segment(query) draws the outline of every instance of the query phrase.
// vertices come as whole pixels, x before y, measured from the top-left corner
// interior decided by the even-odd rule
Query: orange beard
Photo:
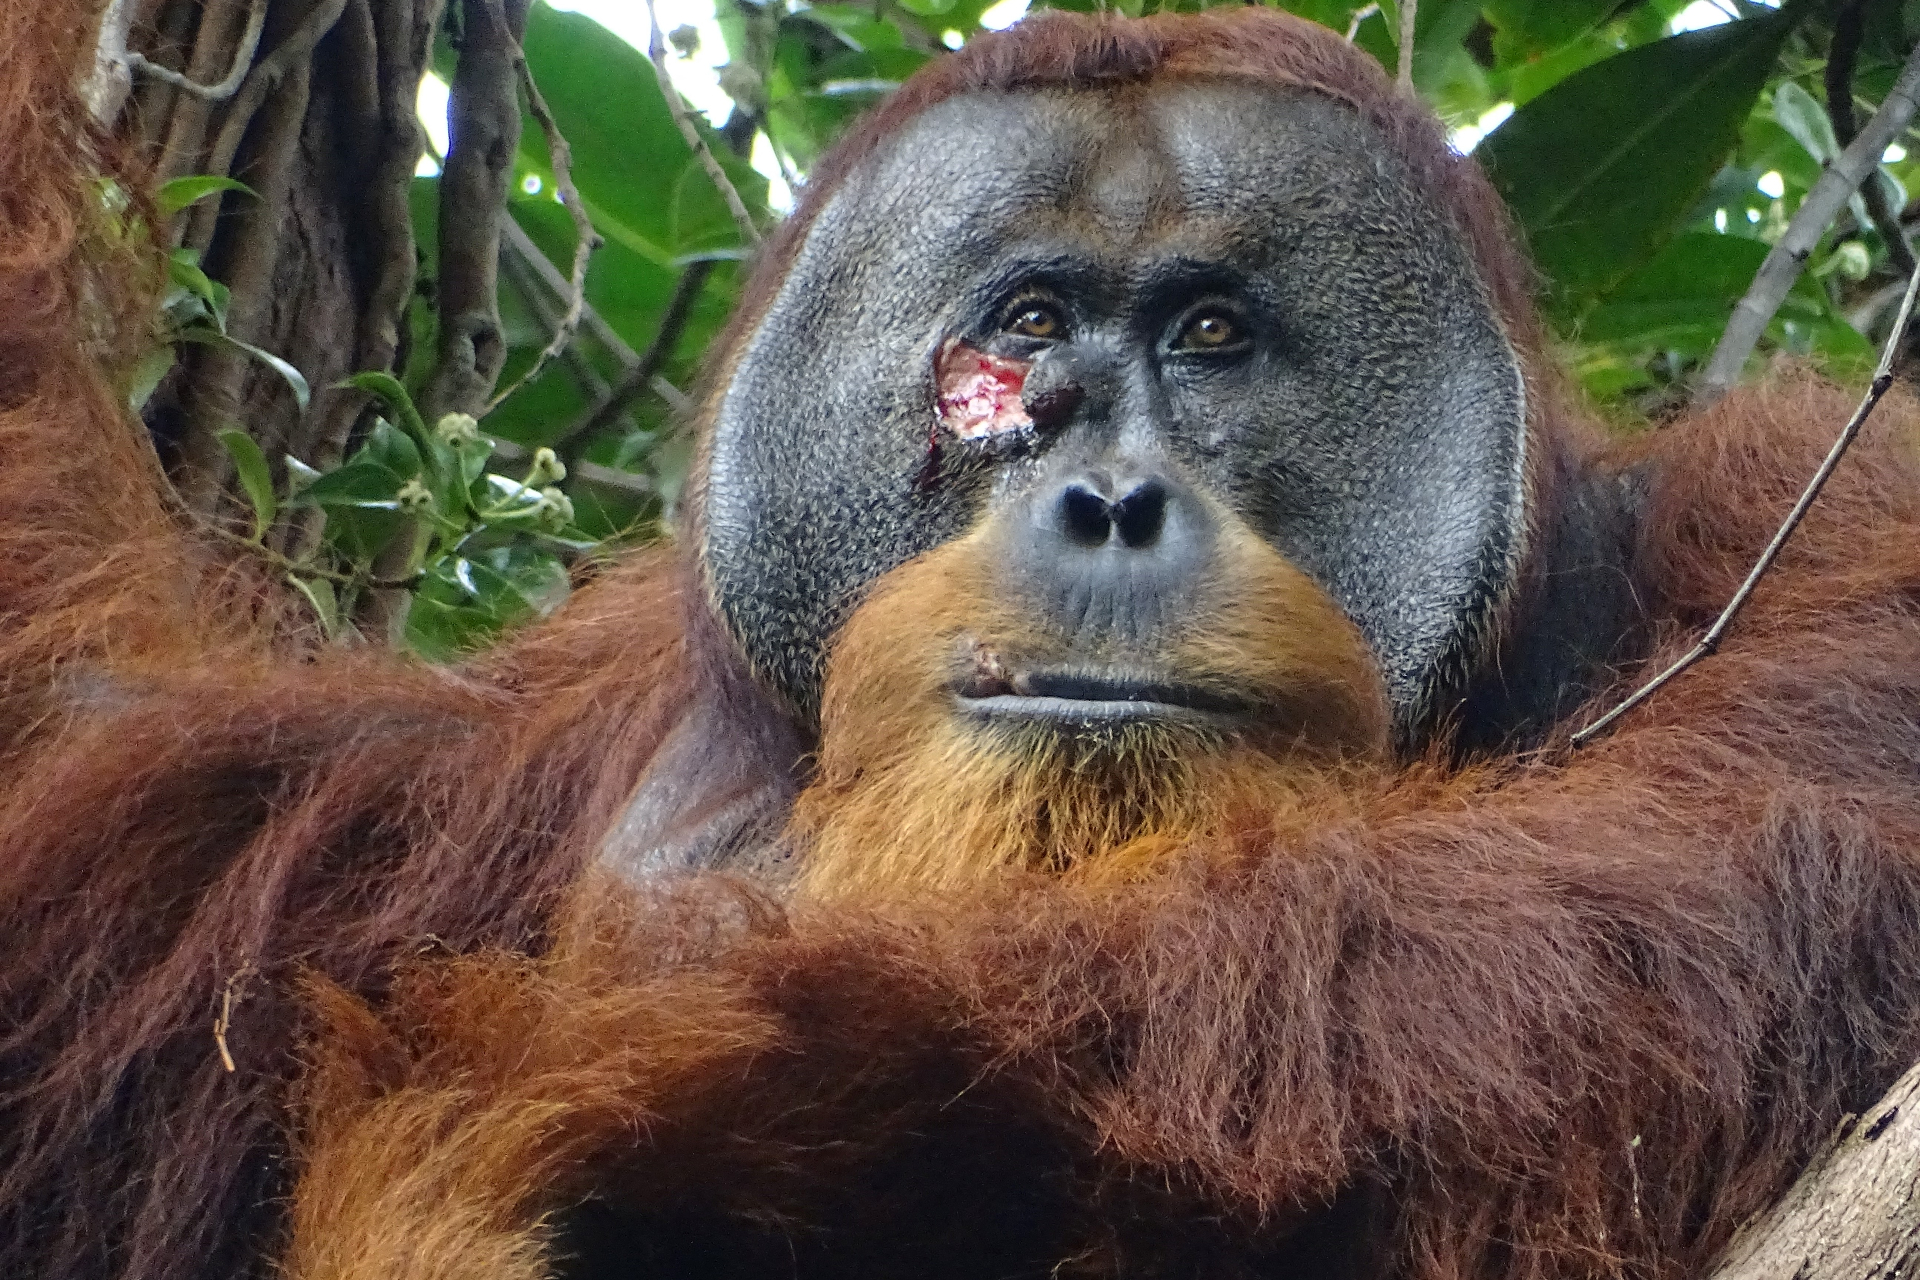
[[[1164,668],[1213,693],[1253,696],[1263,710],[1252,728],[1136,722],[1081,735],[1047,726],[979,722],[960,710],[952,686],[959,655],[972,652],[1044,661],[1063,655],[989,583],[996,552],[991,531],[979,531],[909,562],[882,578],[839,636],[830,660],[822,707],[822,742],[814,779],[798,800],[782,842],[799,862],[799,894],[813,896],[915,894],[972,887],[1013,869],[1106,879],[1138,876],[1194,842],[1259,823],[1388,755],[1389,717],[1383,681],[1358,631],[1319,586],[1237,522],[1229,522],[1218,563],[1192,617],[1156,654]]]

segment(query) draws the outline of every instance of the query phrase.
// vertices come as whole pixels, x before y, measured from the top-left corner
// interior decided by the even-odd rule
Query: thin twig
[[[528,308],[543,334],[551,335],[559,329],[563,311],[554,298],[566,298],[565,280],[561,279],[561,290],[556,294],[550,294],[543,281],[519,253],[509,251],[504,240],[500,263],[503,278]],[[586,394],[589,403],[596,402],[609,390],[609,384],[583,352],[581,343],[575,342],[562,351],[560,357]]]
[[[515,221],[507,219],[504,224],[503,244],[558,300],[568,296],[567,282],[554,265]],[[608,352],[623,371],[635,367],[642,359],[589,303],[586,307],[583,326]],[[691,403],[686,393],[657,373],[649,380],[649,386],[678,413],[687,411]]]
[[[566,299],[570,292],[567,280],[513,218],[503,220],[502,249],[516,258],[535,275],[556,299]],[[624,369],[638,361],[638,356],[588,301],[583,310],[583,326],[593,338],[609,351]]]
[[[1399,0],[1399,38],[1397,84],[1402,92],[1411,93],[1413,89],[1412,70],[1418,0]]]
[[[576,441],[588,438],[617,419],[638,395],[649,387],[654,377],[672,352],[711,269],[711,261],[692,262],[682,273],[654,336],[647,349],[597,405],[563,431],[552,445],[558,451]]]
[[[238,91],[250,68],[262,34],[268,6],[266,0],[252,0],[247,23],[230,70],[222,80],[214,84],[203,84],[181,73],[152,61],[138,51],[129,49],[122,55],[128,68],[169,85],[191,96],[210,102],[225,101]]]
[[[1862,400],[1793,507],[1726,607],[1693,648],[1614,708],[1572,736],[1571,747],[1583,746],[1696,662],[1712,655],[1806,514],[1878,402],[1892,384],[1894,359],[1910,320],[1920,285],[1920,270],[1911,275],[1897,316],[1872,380]]]
[[[404,577],[388,578],[365,574],[347,574],[294,560],[251,538],[227,529],[211,520],[189,513],[194,526],[199,532],[249,553],[282,574],[290,574],[323,579],[337,585],[382,589],[412,589],[424,579],[424,573],[415,573]]]
[[[1820,177],[1757,272],[1745,296],[1739,301],[1698,383],[1695,399],[1702,406],[1720,398],[1738,380],[1743,366],[1831,220],[1869,173],[1875,172],[1885,150],[1913,117],[1920,100],[1920,46],[1915,46],[1893,87],[1868,123]]]
[[[1346,42],[1350,44],[1355,42],[1359,30],[1366,20],[1380,14],[1380,6],[1377,2],[1367,4],[1353,12],[1345,37]]]
[[[649,54],[661,92],[680,132],[721,194],[748,245],[757,247],[762,238],[739,194],[692,121],[690,109],[672,82],[666,57],[666,46],[658,20],[654,0],[646,0],[650,23]]]
[[[577,239],[569,284],[568,306],[547,343],[529,368],[508,386],[497,393],[485,408],[489,414],[540,374],[550,362],[572,343],[586,310],[586,278],[591,254],[604,242],[590,219],[571,173],[571,150],[537,86],[522,48],[515,49],[515,68],[532,115],[544,131],[557,190],[575,225]],[[502,217],[511,222],[510,211]]]
[[[1858,52],[1864,33],[1866,0],[1849,0],[1836,15],[1824,77],[1829,117],[1838,143],[1843,148],[1852,143],[1858,131],[1853,99],[1853,81]],[[1889,207],[1886,185],[1877,172],[1870,172],[1859,190],[1870,221],[1879,232],[1886,246],[1891,264],[1902,277],[1913,273],[1916,261],[1894,211]]]

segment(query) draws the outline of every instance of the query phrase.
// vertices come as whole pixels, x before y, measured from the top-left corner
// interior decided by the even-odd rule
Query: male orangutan
[[[251,578],[174,528],[81,340],[118,297],[86,232],[88,155],[72,84],[96,13],[52,0],[0,16],[0,44],[61,51],[0,75],[0,539],[0,692],[10,772],[0,831],[0,1274],[41,1277],[697,1277],[1394,1276],[1432,1280],[1690,1276],[1784,1187],[1842,1112],[1871,1100],[1920,1050],[1920,410],[1894,397],[1722,651],[1578,755],[1565,738],[1725,601],[1849,404],[1812,381],[1778,381],[1624,451],[1603,449],[1555,381],[1499,202],[1430,116],[1334,34],[1257,7],[1137,21],[1047,14],[928,66],[819,165],[714,359],[688,523],[673,547],[603,575],[554,618],[452,671],[367,652],[290,653]]]

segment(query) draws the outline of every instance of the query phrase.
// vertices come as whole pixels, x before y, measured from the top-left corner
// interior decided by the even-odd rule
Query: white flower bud
[[[441,416],[435,428],[435,435],[442,442],[454,447],[479,442],[480,434],[477,418],[470,414],[455,412]]]
[[[434,506],[434,497],[418,477],[406,481],[396,494],[396,500],[401,509],[408,511],[422,511],[430,509]]]
[[[569,497],[557,487],[549,486],[539,491],[543,508],[542,523],[550,529],[556,531],[570,525],[576,516]]]
[[[529,487],[542,487],[558,483],[566,477],[567,469],[552,448],[542,447],[535,451],[526,482]]]

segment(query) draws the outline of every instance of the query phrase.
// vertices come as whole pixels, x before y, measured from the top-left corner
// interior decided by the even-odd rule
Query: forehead
[[[974,222],[972,241],[1057,236],[1097,247],[1136,251],[1157,245],[1242,257],[1263,256],[1322,216],[1351,216],[1356,203],[1407,208],[1413,196],[1370,128],[1347,107],[1303,90],[1217,78],[1168,79],[1095,91],[1044,90],[961,95],[918,115],[850,184],[861,190],[856,202],[883,217],[944,206]]]

